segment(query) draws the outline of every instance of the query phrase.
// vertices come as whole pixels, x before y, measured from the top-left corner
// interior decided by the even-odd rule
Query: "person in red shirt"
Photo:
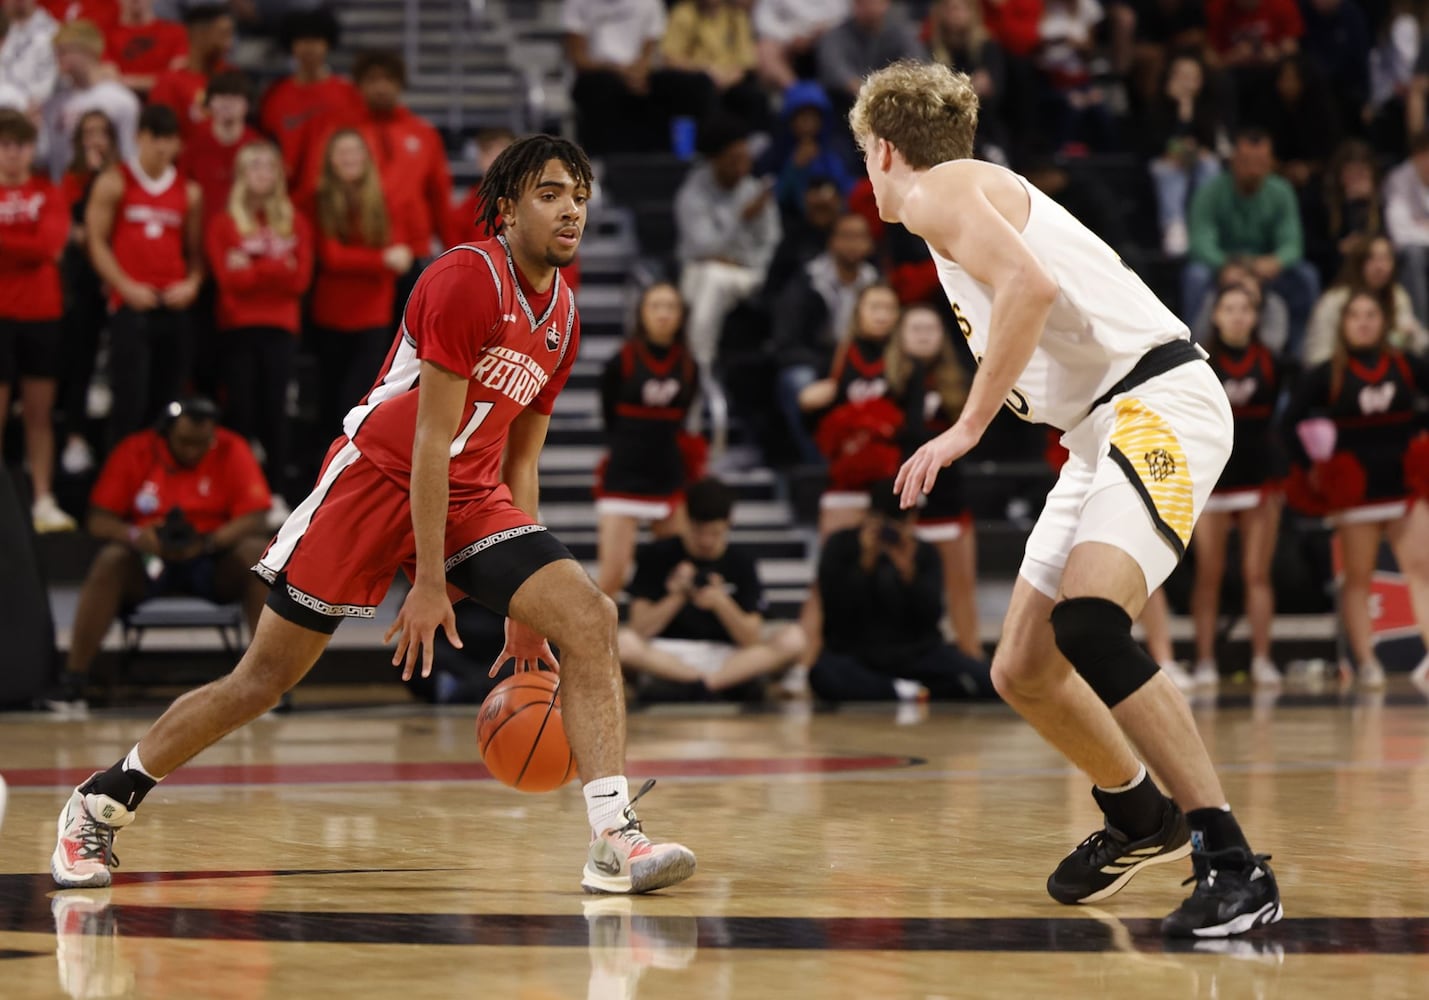
[[[363,136],[377,165],[383,188],[390,200],[398,195],[415,198],[416,215],[412,246],[419,262],[430,257],[433,238],[440,239],[446,227],[452,200],[452,184],[444,145],[439,133],[429,123],[401,105],[400,99],[407,75],[402,58],[390,52],[364,52],[355,58],[353,75],[364,104],[357,110],[321,123],[315,121],[307,147],[310,154],[325,149],[333,132],[344,127],[355,129]],[[303,168],[309,185],[314,184],[324,162],[320,156],[311,156],[310,165]],[[415,268],[398,287],[397,301],[403,302],[416,274]]]
[[[52,415],[62,365],[61,322],[63,307],[58,263],[68,235],[69,215],[62,193],[43,176],[31,174],[38,130],[24,114],[12,109],[0,109],[0,439],[10,408],[12,384],[18,380],[25,431],[26,452],[34,490],[32,517],[36,531],[68,531],[76,524],[57,504],[52,489],[55,443]]]
[[[313,200],[316,270],[309,307],[310,339],[324,377],[320,381],[319,419],[322,426],[335,426],[369,386],[390,345],[396,280],[411,268],[415,255],[412,240],[411,201],[385,198],[373,159],[362,136],[354,130],[341,130],[332,136],[325,154],[322,174]]]
[[[1207,0],[1206,11],[1207,34],[1210,48],[1221,65],[1232,68],[1253,66],[1269,67],[1282,57],[1297,50],[1299,37],[1304,33],[1304,24],[1295,0]]]
[[[159,18],[154,14],[154,0],[118,0],[118,20],[106,29],[106,60],[115,67],[123,84],[142,94],[152,89],[159,75],[167,71],[181,68],[186,64],[189,52],[189,34],[181,24]]]
[[[84,218],[94,179],[119,158],[119,139],[114,125],[102,111],[90,111],[81,116],[72,136],[70,159],[59,185],[70,215],[69,239],[60,262],[66,305],[63,336],[65,364],[60,387],[60,404],[66,443],[60,458],[61,467],[70,475],[82,475],[94,466],[93,454],[86,433],[88,391],[94,370],[100,335],[107,322],[107,301],[102,283],[89,258]]]
[[[491,233],[477,230],[477,223],[481,180],[497,157],[515,141],[515,135],[510,129],[501,127],[479,129],[472,140],[475,148],[478,178],[461,201],[448,212],[443,230],[443,243],[448,246],[491,237]]]
[[[386,638],[399,637],[392,664],[429,676],[437,628],[459,647],[451,596],[471,596],[506,618],[506,642],[491,673],[513,658],[520,670],[556,663],[545,635],[560,646],[564,723],[583,784],[591,837],[581,884],[594,893],[642,893],[680,883],[695,873],[695,856],[679,844],[654,844],[642,832],[625,776],[625,719],[616,646],[617,608],[537,518],[539,461],[555,401],[574,365],[580,339],[575,302],[557,270],[574,255],[583,231],[593,171],[584,152],[566,140],[537,134],[518,141],[493,165],[484,185],[483,219],[500,226],[501,236],[445,253],[420,276],[381,375],[364,401],[349,414],[313,493],[293,512],[254,569],[273,585],[251,644],[233,673],[178,700],[124,758],[74,791],[60,820],[51,875],[64,888],[110,885],[115,831],[130,824],[141,801],[157,782],[224,735],[269,710],[316,663],[343,617],[372,618],[400,568],[414,581]]]
[[[289,450],[286,398],[300,324],[301,300],[311,280],[313,264],[312,233],[306,220],[297,214],[287,195],[279,149],[265,140],[245,145],[238,155],[232,193],[206,229],[206,254],[218,287],[217,326],[224,344],[224,378],[230,427],[250,440],[257,439],[264,449],[269,480],[276,488],[275,510],[287,509],[281,497]]]
[[[194,595],[219,603],[242,601],[250,629],[256,628],[266,589],[247,572],[264,551],[263,522],[270,503],[268,485],[244,438],[217,425],[219,410],[210,400],[196,398],[171,403],[159,427],[138,432],[123,439],[108,458],[92,491],[86,529],[102,545],[80,590],[64,675],[44,700],[52,710],[83,708],[83,691],[89,667],[117,613],[154,597],[172,594]]]
[[[262,139],[261,135],[247,124],[252,89],[247,77],[241,71],[230,70],[214,75],[205,92],[206,118],[188,131],[178,163],[180,173],[199,186],[203,199],[202,229],[207,232],[212,218],[226,210],[235,177],[235,162],[241,148]]]
[[[292,56],[295,72],[273,83],[262,101],[259,119],[262,130],[280,145],[289,181],[296,184],[301,176],[304,142],[310,122],[336,118],[352,118],[361,106],[361,96],[350,80],[333,72],[328,62],[331,51],[338,45],[340,29],[336,17],[325,7],[314,10],[290,12],[282,22],[278,32],[283,46]]]
[[[191,353],[188,314],[203,281],[200,189],[180,176],[175,165],[180,148],[178,119],[170,108],[152,104],[141,113],[135,160],[109,168],[94,181],[84,221],[91,260],[110,290],[110,385],[113,399],[108,430],[111,444],[153,420],[168,401],[178,396],[190,371]]]
[[[227,4],[203,4],[187,8],[183,17],[190,50],[184,65],[160,73],[148,95],[149,104],[167,105],[179,116],[183,138],[187,139],[193,127],[203,121],[206,115],[205,90],[211,78],[225,68],[225,60],[233,44],[235,32],[234,20]]]

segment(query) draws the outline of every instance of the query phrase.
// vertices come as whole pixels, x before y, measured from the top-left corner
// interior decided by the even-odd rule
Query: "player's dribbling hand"
[[[929,494],[935,483],[939,471],[967,453],[977,443],[978,437],[960,423],[956,424],[920,447],[901,467],[895,480],[894,493],[899,495],[901,509],[910,509],[916,505],[920,494]]]
[[[421,677],[429,677],[433,666],[435,633],[438,626],[443,629],[450,643],[459,650],[463,646],[457,633],[453,607],[444,585],[433,586],[414,585],[405,599],[397,617],[384,636],[383,643],[390,642],[395,635],[399,637],[392,661],[393,667],[404,666],[402,680],[407,681],[413,677],[419,656],[422,662]]]
[[[489,671],[488,677],[495,677],[507,661],[515,659],[515,673],[539,669],[542,663],[555,672],[559,672],[559,665],[547,640],[542,635],[509,617],[505,621],[505,644]]]

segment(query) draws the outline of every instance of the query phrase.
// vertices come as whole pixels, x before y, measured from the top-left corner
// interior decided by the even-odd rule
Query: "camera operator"
[[[810,670],[809,684],[817,697],[832,702],[978,698],[995,698],[988,665],[947,644],[938,626],[943,614],[943,574],[937,549],[915,537],[915,510],[902,511],[889,479],[870,486],[870,505],[859,526],[836,532],[826,540],[819,562],[818,585],[824,611],[822,652]]]
[[[264,521],[271,502],[269,487],[245,439],[217,425],[219,411],[211,401],[195,398],[170,404],[159,426],[124,438],[107,460],[92,493],[86,530],[103,544],[80,591],[65,671],[56,689],[43,700],[55,711],[83,709],[83,688],[92,661],[118,612],[154,597],[177,594],[204,598],[219,603],[242,601],[251,631],[266,597],[267,587],[248,570],[265,551]]]
[[[644,700],[745,699],[763,697],[762,679],[791,665],[803,654],[806,642],[798,625],[783,625],[769,634],[761,612],[765,602],[754,559],[729,542],[734,491],[718,479],[706,478],[687,488],[685,500],[688,517],[678,536],[646,544],[637,551],[635,575],[627,590],[631,598],[629,625],[620,630],[618,641],[622,667],[647,676],[639,690]]]

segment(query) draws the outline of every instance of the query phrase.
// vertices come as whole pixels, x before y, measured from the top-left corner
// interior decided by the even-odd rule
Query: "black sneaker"
[[[1186,883],[1195,882],[1197,886],[1180,907],[1162,921],[1162,931],[1166,936],[1181,938],[1222,938],[1245,933],[1255,928],[1279,921],[1283,915],[1277,882],[1268,864],[1269,855],[1255,855],[1245,848],[1235,847],[1216,851],[1196,851],[1191,854],[1195,873]]]
[[[1093,903],[1106,899],[1123,888],[1137,872],[1147,867],[1179,860],[1190,853],[1190,836],[1183,812],[1167,798],[1161,827],[1155,834],[1134,841],[1109,824],[1089,836],[1061,862],[1048,880],[1047,889],[1052,898],[1064,904]]]

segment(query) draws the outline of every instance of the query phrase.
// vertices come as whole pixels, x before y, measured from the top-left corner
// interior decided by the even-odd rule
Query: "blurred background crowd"
[[[131,0],[4,0],[0,44],[0,426],[6,463],[20,471],[47,575],[83,577],[53,704],[77,704],[110,624],[154,597],[181,592],[257,613],[262,593],[244,571],[264,537],[308,491],[327,446],[379,370],[412,282],[445,247],[480,238],[473,208],[482,172],[517,133],[543,129],[577,136],[598,166],[586,244],[566,276],[579,291],[584,359],[552,427],[551,521],[628,611],[621,655],[645,697],[762,697],[767,679],[832,700],[990,696],[978,575],[1006,580],[1056,469],[1056,435],[1007,413],[911,516],[888,506],[886,481],[910,451],[956,419],[974,364],[924,244],[879,217],[844,119],[864,75],[897,59],[937,60],[969,75],[981,98],[977,155],[1017,170],[1092,228],[1180,314],[1224,376],[1246,444],[1188,567],[1166,589],[1196,623],[1182,683],[1209,685],[1226,671],[1226,615],[1252,618],[1251,676],[1276,684],[1273,611],[1328,612],[1339,594],[1349,668],[1377,683],[1369,595],[1382,539],[1391,544],[1410,599],[1409,635],[1429,626],[1429,459],[1417,442],[1429,389],[1429,2],[1385,0],[499,0],[441,3],[364,0],[336,7],[248,0],[218,4]],[[1169,669],[1180,669],[1157,601],[1146,634]],[[457,670],[430,697],[469,696]],[[1334,589],[1328,529],[1338,538],[1342,587]],[[52,542],[80,528],[91,538],[81,546]]]

